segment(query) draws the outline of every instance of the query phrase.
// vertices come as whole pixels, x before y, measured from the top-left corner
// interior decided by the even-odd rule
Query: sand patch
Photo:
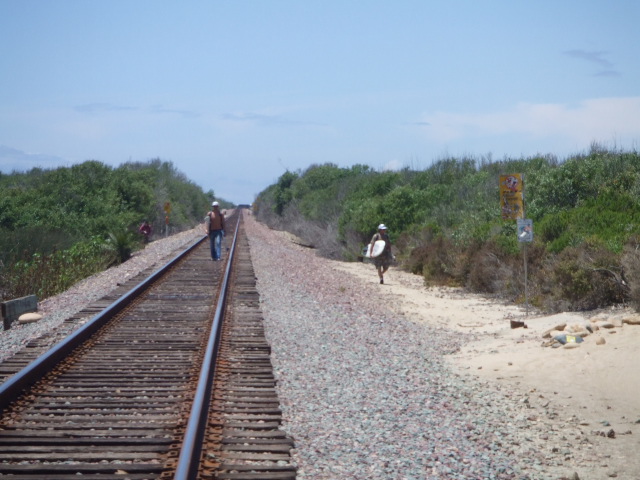
[[[593,471],[594,478],[604,478],[614,473],[620,478],[640,478],[640,389],[640,375],[637,364],[640,347],[640,325],[631,325],[620,320],[633,312],[616,310],[602,312],[592,321],[593,314],[567,312],[555,315],[539,315],[514,305],[509,305],[456,289],[438,287],[426,288],[421,277],[392,268],[385,276],[385,285],[379,285],[375,269],[371,264],[334,262],[334,267],[387,297],[391,307],[409,320],[474,335],[476,340],[469,342],[457,353],[449,357],[451,367],[460,375],[470,375],[486,381],[498,382],[505,387],[526,396],[527,401],[542,409],[552,408],[559,414],[552,428],[565,423],[578,427],[587,435],[594,435],[593,443],[610,454],[610,462],[600,466],[602,471]],[[557,326],[575,324],[593,326],[594,332],[585,337],[583,343],[569,346],[575,348],[542,346],[551,342],[542,335]],[[528,328],[511,329],[511,320],[523,321]],[[598,437],[597,433],[615,432],[615,438]],[[603,322],[614,324],[613,328],[597,328]]]

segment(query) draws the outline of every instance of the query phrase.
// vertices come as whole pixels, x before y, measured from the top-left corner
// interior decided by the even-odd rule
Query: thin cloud
[[[599,65],[605,68],[611,68],[613,65],[613,63],[603,57],[610,52],[604,51],[589,51],[577,49],[572,50],[568,50],[564,52],[567,55],[576,58],[582,59]]]
[[[92,103],[76,106],[75,110],[82,113],[91,114],[109,112],[129,111],[133,111],[138,110],[137,107],[123,106],[116,105],[109,103]]]
[[[640,116],[640,97],[629,97],[625,98],[605,98],[585,100],[576,105],[558,104],[533,104],[521,103],[506,111],[477,114],[464,114],[441,112],[425,114],[422,119],[431,126],[422,129],[431,141],[442,143],[464,139],[508,135],[523,135],[529,138],[543,139],[560,137],[572,142],[587,145],[594,140],[605,140],[613,136],[622,140],[635,141],[640,138],[640,125],[637,121]]]
[[[578,49],[573,49],[562,52],[571,57],[586,61],[602,68],[603,70],[598,71],[594,76],[606,76],[611,77],[620,76],[620,73],[614,69],[614,64],[604,57],[610,53],[607,51],[590,51]]]
[[[326,124],[315,122],[295,120],[288,119],[278,115],[271,115],[249,112],[247,113],[243,112],[241,113],[226,113],[222,115],[223,120],[225,120],[233,122],[257,124],[263,126],[326,126]]]
[[[181,116],[185,118],[192,118],[199,117],[201,113],[194,111],[190,110],[176,109],[167,108],[162,105],[154,105],[147,110],[153,114],[166,114],[177,115]]]
[[[75,110],[84,114],[95,114],[119,112],[142,112],[155,115],[178,115],[187,118],[192,118],[200,116],[200,113],[192,110],[168,108],[160,104],[154,105],[143,109],[138,107],[130,106],[117,105],[109,103],[100,103],[93,103],[76,106]]]
[[[612,70],[605,70],[598,72],[593,76],[602,77],[620,77],[621,75],[618,71]]]

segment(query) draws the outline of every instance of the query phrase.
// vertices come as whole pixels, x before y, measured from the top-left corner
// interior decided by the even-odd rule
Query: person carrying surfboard
[[[393,258],[391,250],[391,243],[387,231],[387,227],[383,224],[379,224],[377,233],[374,234],[369,245],[367,256],[373,258],[378,274],[380,280],[380,284],[384,284],[384,274],[388,270]]]

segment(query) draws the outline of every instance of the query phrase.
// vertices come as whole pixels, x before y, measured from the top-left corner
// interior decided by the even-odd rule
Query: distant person
[[[152,230],[151,226],[147,220],[144,220],[142,224],[141,224],[139,228],[139,232],[142,236],[143,234],[144,243],[149,243]]]
[[[368,248],[368,255],[370,256],[376,241],[383,240],[385,243],[384,251],[373,259],[378,273],[380,284],[384,284],[384,275],[391,265],[393,258],[391,251],[391,243],[387,231],[387,227],[383,224],[379,224],[377,233],[374,234]]]
[[[215,200],[212,204],[212,211],[208,212],[205,218],[205,233],[209,236],[210,240],[211,257],[215,261],[219,261],[221,258],[221,244],[222,238],[225,234],[225,218],[223,213],[219,209],[219,203]]]

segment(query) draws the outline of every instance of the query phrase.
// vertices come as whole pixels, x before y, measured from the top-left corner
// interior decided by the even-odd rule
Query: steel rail
[[[197,387],[176,468],[174,480],[190,480],[196,478],[200,463],[200,457],[202,453],[202,445],[207,423],[215,373],[215,364],[218,352],[229,287],[232,265],[237,243],[239,227],[242,221],[242,213],[240,212],[228,258],[210,334],[203,360]]]
[[[143,281],[71,334],[44,353],[20,371],[10,377],[0,385],[0,413],[26,389],[51,371],[76,348],[87,340],[96,332],[130,304],[137,296],[151,285],[190,252],[203,242],[207,237],[203,236]]]

